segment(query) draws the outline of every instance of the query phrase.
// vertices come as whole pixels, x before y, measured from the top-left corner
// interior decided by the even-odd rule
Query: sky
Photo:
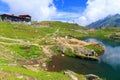
[[[113,15],[119,13],[120,13],[120,4],[119,6],[120,0],[0,0],[0,14],[6,13],[9,14],[13,14],[18,15],[23,14],[27,14],[31,15],[33,20],[37,21],[50,20],[54,20],[66,22],[73,22],[83,26],[85,26],[100,19],[102,19],[108,16],[109,15]]]

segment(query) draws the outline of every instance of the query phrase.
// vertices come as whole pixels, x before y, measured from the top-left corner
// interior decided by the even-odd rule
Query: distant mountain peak
[[[106,17],[105,18],[92,23],[86,26],[89,28],[96,28],[96,29],[110,27],[120,27],[120,14],[116,14],[114,15],[110,15]]]
[[[116,13],[118,14],[113,15],[116,16],[120,16],[120,14]]]

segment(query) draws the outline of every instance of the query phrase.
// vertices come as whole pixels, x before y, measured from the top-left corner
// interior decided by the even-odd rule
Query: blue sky
[[[9,10],[9,6],[5,3],[0,0],[0,12],[8,12]]]
[[[50,9],[52,12],[49,13],[48,15],[50,14],[51,15],[52,12],[56,12],[56,15],[55,14],[53,14],[50,20],[60,20],[60,21],[73,21],[73,19],[74,19],[76,18],[79,17],[80,13],[82,13],[85,10],[86,7],[86,2],[87,2],[87,0],[44,0],[46,4],[49,1],[49,5],[47,5],[45,4],[46,6],[51,6],[51,2],[50,1],[52,1],[52,8],[54,7],[57,10],[55,11],[52,9],[52,10],[49,8],[48,9]],[[18,14],[19,13],[19,14],[22,14],[22,10],[21,10],[21,13],[20,10],[17,12],[17,10],[19,9],[19,7],[21,7],[21,5],[25,7],[20,9],[21,9],[27,8],[28,6],[27,7],[25,5],[29,5],[29,3],[31,1],[30,5],[34,7],[35,6],[38,5],[37,7],[39,6],[39,4],[37,4],[35,5],[35,4],[32,4],[32,1],[34,1],[34,0],[31,0],[28,2],[27,0],[21,0],[21,1],[20,0],[16,0],[16,1],[15,0],[0,0],[0,13]],[[35,15],[34,15],[33,10],[31,10],[32,11],[32,13],[29,11],[28,12],[30,12],[30,13],[27,14],[33,15],[33,18],[35,18]],[[40,3],[40,5],[42,5],[41,3],[44,3],[43,0],[37,0],[38,1],[38,3]],[[40,14],[43,13],[44,11],[38,11],[41,12],[41,13],[38,14]],[[18,6],[12,6],[18,4]],[[24,12],[27,12],[27,9],[26,9],[26,11],[24,10]],[[49,18],[45,18],[45,20],[49,19]],[[23,4],[27,2],[28,4]],[[43,7],[44,5],[39,7]],[[44,16],[43,19],[40,20],[44,20]],[[22,4],[19,6],[19,4]],[[46,14],[45,12],[44,14]],[[37,19],[34,19],[37,20]],[[24,2],[24,1],[26,1]],[[46,8],[44,7],[44,8]],[[17,2],[18,1],[18,2]],[[19,2],[20,1],[20,2]],[[14,3],[15,2],[15,3]],[[23,3],[22,2],[23,2]],[[54,5],[54,6],[53,5]],[[11,10],[12,10],[12,11]],[[47,11],[46,11],[47,12]],[[45,16],[45,15],[44,15]]]
[[[64,12],[62,11],[67,12],[80,12],[84,11],[84,8],[85,10],[87,0],[54,0],[53,2],[56,7],[58,11],[61,11]],[[9,5],[4,2],[3,2],[0,0],[0,11],[3,12],[9,12]]]
[[[59,11],[70,12],[79,12],[84,11],[84,8],[85,10],[87,0],[54,0],[54,3],[57,8]]]
[[[87,1],[88,0],[54,0],[54,2],[53,2],[57,9],[58,14],[56,18],[56,16],[53,18],[51,19],[55,20],[59,20],[67,22],[72,22],[76,20],[74,19],[77,19],[82,13],[82,11],[83,13],[86,8],[87,4],[86,5]],[[59,16],[60,15],[62,16]]]
[[[120,0],[0,0],[0,14],[5,13],[18,15],[21,14],[27,14],[31,15],[33,20],[39,21],[48,20],[57,20],[67,22],[74,22],[79,24],[80,25],[86,26],[87,25],[100,19],[102,19],[109,15],[113,15],[117,13],[119,13],[120,15]]]

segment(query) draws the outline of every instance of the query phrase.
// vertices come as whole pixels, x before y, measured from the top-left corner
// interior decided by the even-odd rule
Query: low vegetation
[[[91,50],[95,51],[96,54],[94,55],[98,56],[102,55],[104,52],[104,47],[98,44],[94,44],[96,45],[86,45],[85,47]]]
[[[80,26],[76,24],[59,22],[59,21],[54,22],[50,21],[46,21],[39,23],[33,22],[32,25],[28,25],[17,23],[0,22],[0,74],[1,72],[0,79],[3,80],[8,80],[8,76],[9,78],[9,80],[71,80],[71,78],[63,73],[64,72],[48,72],[43,70],[47,63],[51,61],[51,55],[56,55],[57,52],[58,54],[62,53],[67,56],[71,56],[74,57],[74,50],[79,51],[84,48],[79,47],[79,48],[75,46],[81,45],[76,42],[72,41],[70,41],[70,39],[75,38],[76,40],[81,39],[92,38],[96,38],[104,40],[111,40],[110,37],[110,35],[116,32],[119,32],[120,30],[120,29],[104,29],[96,30],[92,32],[88,29],[84,27]],[[96,47],[87,45],[89,46],[85,46],[85,48],[90,49],[87,51],[91,50],[94,50],[96,53],[101,51],[101,50],[98,45]],[[84,75],[81,74],[77,74],[78,78],[81,80],[81,75],[83,79]],[[63,42],[67,42],[69,40],[68,44]],[[63,43],[64,44],[58,45],[61,43]],[[63,40],[63,41],[58,40],[60,39]],[[25,66],[30,66],[26,68]],[[67,45],[62,45],[65,44]]]
[[[49,52],[52,52],[48,49],[57,43],[52,41],[50,41],[54,38],[60,37],[64,37],[67,35],[69,35],[69,33],[74,32],[73,29],[82,29],[86,30],[86,29],[82,27],[78,27],[78,25],[74,24],[68,24],[60,22],[47,22],[47,21],[39,24],[33,23],[32,25],[28,25],[16,23],[0,22],[0,61],[0,74],[1,72],[0,79],[3,80],[8,80],[8,76],[9,78],[9,80],[46,80],[70,80],[72,79],[60,71],[60,73],[56,72],[48,72],[41,69],[44,65],[44,63],[47,63],[51,61],[50,55]],[[75,35],[79,33],[80,32],[77,32],[73,34]],[[71,50],[67,50],[67,53],[71,52],[69,51]]]
[[[54,46],[50,49],[54,51],[54,53],[61,54],[71,57],[75,57],[76,56],[73,52],[71,48],[69,48],[64,45],[58,45],[60,46],[57,45],[55,46]]]

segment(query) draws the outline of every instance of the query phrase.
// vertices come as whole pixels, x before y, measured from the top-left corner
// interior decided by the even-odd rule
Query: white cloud
[[[81,16],[75,21],[81,25],[87,25],[100,19],[104,18],[109,15],[113,15],[117,13],[120,13],[120,0],[88,0],[86,9],[85,10],[82,14],[82,16]]]
[[[114,15],[112,14],[120,13],[120,4],[119,6],[120,0],[88,0],[86,4],[87,4],[87,6],[83,13],[81,15],[81,12],[61,12],[57,11],[57,10],[53,2],[53,0],[0,0],[2,1],[8,4],[8,5],[10,9],[9,13],[18,15],[21,14],[27,14],[31,15],[33,20],[41,21],[42,20],[56,20],[67,21],[71,21],[76,20],[74,21],[81,25],[87,25],[98,20],[103,18],[109,15]],[[61,0],[63,4],[64,4],[64,0]],[[78,11],[80,10],[79,8]]]
[[[77,18],[81,15],[80,14],[72,12],[59,12],[59,11],[55,14],[57,15],[54,15],[52,19],[55,20],[57,20],[65,22],[72,22]]]
[[[51,18],[55,13],[56,15],[56,8],[53,3],[53,0],[1,0],[6,3],[7,3],[10,9],[10,13],[18,15],[21,14],[28,14],[32,16],[33,20],[37,20],[38,21],[51,19]]]

